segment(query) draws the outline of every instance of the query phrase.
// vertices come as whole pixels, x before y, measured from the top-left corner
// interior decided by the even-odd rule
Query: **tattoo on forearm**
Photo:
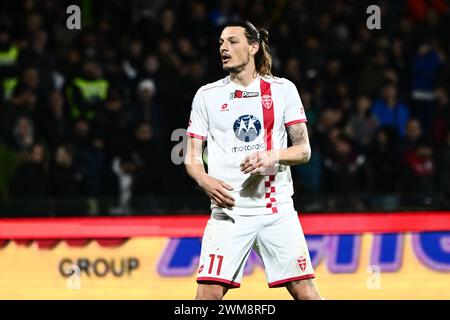
[[[306,133],[306,126],[305,126],[301,124],[295,124],[288,127],[287,130],[293,145],[298,145],[306,143],[308,143],[308,141]]]
[[[292,163],[291,165],[299,164],[308,162],[310,158],[311,154],[309,143],[309,139],[308,137],[306,125],[302,123],[298,123],[300,124],[295,124],[288,127],[287,130],[293,146],[301,146],[302,148],[300,159]]]

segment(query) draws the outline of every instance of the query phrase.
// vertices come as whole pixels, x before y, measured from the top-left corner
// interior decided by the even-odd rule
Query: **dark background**
[[[178,128],[186,128],[194,94],[200,86],[224,77],[218,54],[218,38],[225,23],[244,18],[269,31],[275,76],[288,78],[296,84],[306,110],[313,157],[309,164],[291,168],[296,191],[294,197],[296,208],[304,212],[422,210],[448,210],[450,206],[450,156],[449,59],[450,47],[449,0],[377,1],[290,1],[282,0],[260,1],[237,0],[199,1],[93,1],[1,1],[0,8],[0,216],[134,215],[209,212],[209,201],[187,175],[183,166],[171,163],[171,150],[179,142],[171,140],[171,133]],[[68,30],[66,8],[72,4],[80,5],[82,18],[81,30]],[[381,9],[381,30],[369,30],[366,25],[368,5],[377,4]]]

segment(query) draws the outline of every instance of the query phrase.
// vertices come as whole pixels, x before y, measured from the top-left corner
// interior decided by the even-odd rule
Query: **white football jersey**
[[[192,137],[207,140],[207,155],[208,174],[213,177],[224,181],[233,187],[233,191],[228,191],[235,200],[235,208],[221,208],[211,202],[212,212],[223,212],[228,214],[251,215],[267,214],[288,212],[294,209],[292,200],[293,188],[290,166],[278,166],[266,175],[245,174],[240,171],[240,164],[246,156],[257,151],[282,149],[287,147],[288,139],[286,128],[290,125],[307,121],[302,103],[298,92],[294,84],[285,78],[267,77],[257,77],[252,83],[245,87],[235,83],[228,76],[218,81],[202,86],[197,92],[194,98],[187,133]]]

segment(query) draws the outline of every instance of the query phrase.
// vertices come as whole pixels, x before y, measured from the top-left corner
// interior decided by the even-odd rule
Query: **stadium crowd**
[[[178,128],[186,128],[194,94],[200,86],[224,77],[218,53],[218,37],[224,25],[234,20],[245,19],[269,30],[275,76],[290,78],[298,88],[307,114],[312,153],[310,164],[292,168],[297,206],[304,211],[327,210],[396,210],[414,208],[448,209],[450,205],[450,33],[449,2],[443,0],[363,1],[286,0],[144,1],[135,0],[89,1],[26,0],[0,2],[0,211],[9,216],[12,203],[16,212],[39,215],[54,214],[118,214],[149,213],[179,209],[187,211],[195,207],[194,200],[209,203],[185,172],[184,166],[172,164],[172,148],[180,141],[171,141],[172,132]],[[81,30],[68,30],[66,7],[76,3],[81,7],[82,25]],[[381,7],[381,29],[368,30],[366,9],[372,3]],[[101,199],[113,199],[104,205]]]

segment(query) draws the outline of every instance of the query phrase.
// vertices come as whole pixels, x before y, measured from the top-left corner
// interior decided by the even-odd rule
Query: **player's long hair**
[[[259,42],[259,49],[255,55],[255,60],[256,72],[262,76],[272,76],[272,57],[270,52],[269,41],[268,42],[269,35],[268,31],[262,28],[258,30],[253,24],[248,21],[241,21],[237,22],[233,22],[225,26],[230,27],[236,26],[243,27],[245,30],[246,37],[250,45]]]

